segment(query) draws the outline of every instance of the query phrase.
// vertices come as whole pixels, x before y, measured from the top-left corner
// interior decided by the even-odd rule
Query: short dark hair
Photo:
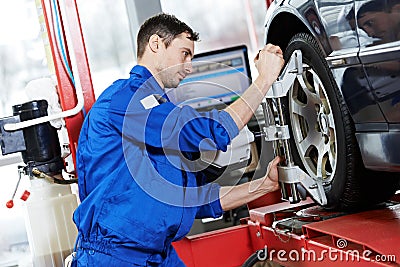
[[[390,13],[393,6],[397,3],[398,3],[398,0],[373,0],[371,1],[366,3],[362,5],[358,11],[357,15],[357,19],[359,19],[365,15],[365,13],[370,12],[383,12]]]
[[[199,33],[195,32],[186,24],[178,19],[173,15],[168,14],[164,13],[160,13],[146,20],[141,26],[138,33],[137,40],[137,57],[139,58],[143,56],[145,48],[148,43],[150,37],[154,34],[156,34],[162,38],[163,38],[163,43],[168,47],[172,41],[178,35],[182,33],[186,32],[190,35],[189,39],[193,41],[199,41]]]
[[[354,20],[355,18],[355,14],[354,7],[352,7],[345,17],[347,21]]]

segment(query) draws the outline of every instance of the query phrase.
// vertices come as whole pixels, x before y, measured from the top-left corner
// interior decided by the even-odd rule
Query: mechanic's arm
[[[268,43],[258,54],[254,60],[255,65],[259,73],[259,75],[249,88],[246,90],[240,98],[226,108],[225,111],[229,113],[240,130],[245,126],[260,104],[272,84],[277,78],[284,64],[282,50],[277,46]]]
[[[267,170],[266,175],[262,178],[249,182],[235,186],[224,186],[220,188],[220,202],[221,206],[224,211],[230,210],[236,208],[256,199],[268,193],[279,189],[278,178],[278,173],[277,166],[281,159],[280,157],[277,157],[269,163]]]

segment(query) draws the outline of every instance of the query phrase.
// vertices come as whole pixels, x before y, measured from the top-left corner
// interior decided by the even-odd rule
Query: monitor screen
[[[189,105],[198,110],[205,110],[213,108],[223,107],[237,99],[251,84],[251,76],[247,48],[245,45],[232,47],[208,52],[195,55],[192,61],[193,70],[191,74],[187,75],[177,88],[167,91],[168,96],[172,102],[178,105]]]

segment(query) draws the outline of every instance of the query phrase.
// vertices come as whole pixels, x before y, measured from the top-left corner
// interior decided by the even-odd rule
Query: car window
[[[399,88],[400,76],[400,12],[400,0],[356,0],[356,10],[357,30],[360,34],[363,33],[373,40],[364,44],[360,49],[359,57],[364,69],[370,90],[379,104],[380,108],[385,116],[386,120],[393,125],[400,123],[400,92]]]
[[[394,42],[400,40],[400,0],[357,0],[356,3],[357,15],[356,19],[357,25],[357,30],[360,36],[368,36],[370,42],[361,43],[362,46],[371,46]]]
[[[354,18],[354,0],[342,0],[336,1],[322,0],[318,0],[317,2],[319,10],[319,13],[321,17],[321,21],[325,24],[324,27],[328,36],[330,45],[334,51],[339,50],[358,47],[358,41],[355,21]]]

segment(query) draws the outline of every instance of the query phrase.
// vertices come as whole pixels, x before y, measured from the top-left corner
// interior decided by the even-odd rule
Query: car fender
[[[291,37],[298,32],[307,32],[313,35],[326,56],[332,52],[323,23],[318,15],[314,1],[303,0],[303,1],[278,1],[274,1],[267,10],[265,22],[265,38],[264,36],[265,43],[271,43],[279,45],[284,50],[289,42]],[[276,32],[280,32],[279,40],[271,37],[266,33],[271,33],[272,35]],[[301,13],[297,10],[302,10],[302,13]]]

